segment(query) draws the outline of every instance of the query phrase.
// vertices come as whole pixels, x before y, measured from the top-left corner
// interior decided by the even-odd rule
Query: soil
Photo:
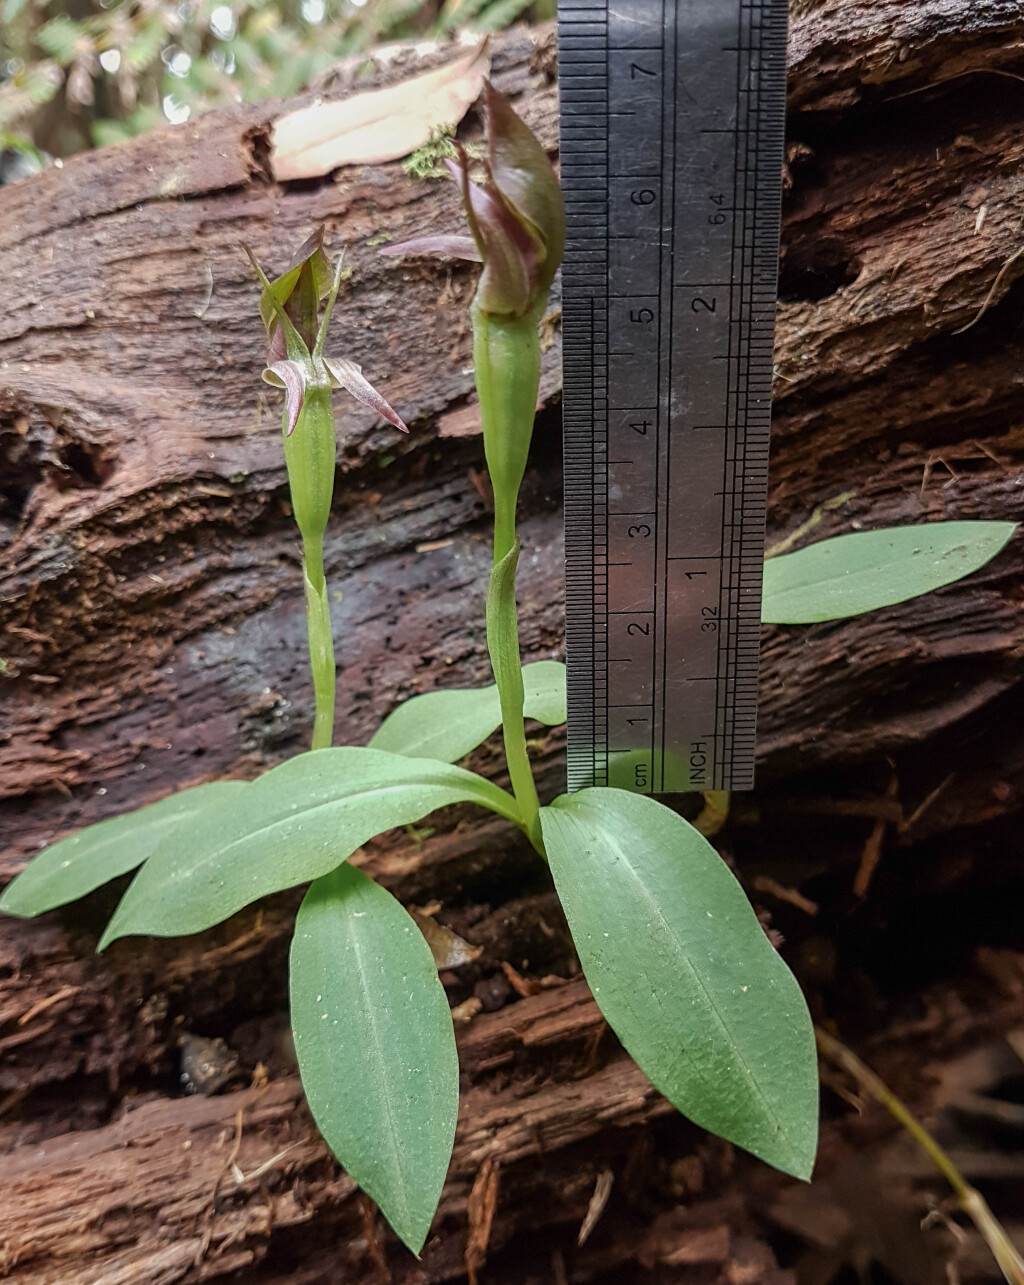
[[[259,392],[262,337],[240,239],[272,266],[320,220],[353,269],[334,334],[414,428],[407,441],[339,398],[339,482],[327,547],[341,671],[337,739],[358,745],[403,696],[487,679],[483,623],[488,507],[468,353],[472,271],[379,258],[377,242],[458,225],[453,185],[407,177],[400,165],[354,166],[286,185],[273,178],[272,123],[305,100],[240,108],[80,157],[0,191],[0,669],[0,878],[56,837],[189,784],[254,775],[303,747],[311,720],[301,590],[273,397]],[[506,826],[454,809],[367,845],[357,860],[410,906],[440,902],[439,918],[482,952],[442,978],[458,1013],[463,1105],[449,1184],[421,1262],[407,1254],[325,1151],[304,1107],[288,1037],[285,958],[298,894],[279,896],[194,939],[120,942],[99,958],[94,944],[120,886],[35,923],[4,921],[0,934],[0,1277],[24,1285],[413,1283],[821,1283],[997,1280],[997,1268],[924,1161],[843,1073],[823,1067],[823,1141],[815,1182],[798,1185],[702,1133],[669,1109],[608,1033],[581,977],[545,870]],[[1024,939],[1019,831],[1024,784],[1024,604],[1018,539],[978,576],[930,596],[845,623],[764,629],[757,791],[737,798],[719,843],[804,986],[816,1019],[858,1051],[939,1133],[964,1171],[1024,1244]],[[910,521],[1021,516],[1023,423],[1020,395],[1024,74],[1016,0],[804,0],[794,5],[769,545],[819,514],[811,538]],[[562,653],[561,513],[556,296],[524,512],[523,640],[527,660]],[[495,38],[491,72],[554,153],[558,137],[554,31],[540,27]],[[454,56],[415,50],[342,68],[316,91],[332,99]],[[564,738],[538,730],[534,753],[544,799],[564,786]],[[471,764],[501,779],[493,742]]]

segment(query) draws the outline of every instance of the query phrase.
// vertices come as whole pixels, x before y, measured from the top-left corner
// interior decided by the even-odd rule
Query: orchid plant
[[[331,747],[336,675],[322,551],[334,485],[335,435],[330,391],[340,385],[404,432],[406,426],[352,362],[323,355],[342,268],[329,269],[321,229],[302,246],[284,273],[271,281],[255,261],[269,351],[263,379],[284,390],[283,443],[295,518],[302,538],[307,619],[316,708],[311,748],[248,783],[230,781],[193,787],[136,812],[102,822],[46,848],[5,891],[0,909],[19,916],[38,916],[140,866],[100,940],[100,951],[119,938],[200,933],[260,897],[307,882],[291,950],[291,1008],[297,1058],[310,1109],[329,1146],[413,1252],[420,1252],[437,1208],[453,1145],[458,1105],[458,1066],[452,1020],[431,949],[416,922],[393,896],[347,860],[361,844],[387,829],[419,821],[445,804],[472,803],[515,825],[548,865],[596,1003],[628,1051],[665,1096],[692,1120],[790,1174],[808,1178],[817,1146],[817,1077],[812,1023],[798,985],[758,921],[736,878],[700,831],[655,799],[607,788],[585,789],[542,806],[533,780],[524,719],[555,725],[565,720],[564,669],[553,661],[521,666],[516,607],[517,503],[530,445],[541,369],[538,327],[563,250],[566,226],[558,182],[543,148],[501,95],[487,85],[488,144],[477,181],[464,151],[449,165],[461,188],[470,236],[426,238],[385,249],[387,254],[443,253],[483,263],[472,311],[475,369],[486,458],[494,493],[494,557],[486,608],[487,640],[495,683],[483,689],[433,692],[409,700],[388,717],[366,747]],[[771,560],[765,618],[782,621],[833,619],[926,591],[977,568],[1009,538],[1010,524],[954,524],[915,533],[885,532],[843,537]],[[510,789],[455,764],[501,726]]]

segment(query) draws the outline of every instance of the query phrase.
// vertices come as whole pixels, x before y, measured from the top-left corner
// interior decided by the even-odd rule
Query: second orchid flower
[[[399,415],[362,375],[359,366],[345,358],[327,358],[324,353],[330,321],[343,273],[341,257],[333,273],[323,247],[324,227],[320,227],[300,248],[283,274],[270,281],[248,247],[244,247],[263,287],[259,308],[267,331],[268,355],[263,379],[286,393],[282,435],[294,516],[302,538],[307,619],[316,708],[312,748],[330,745],[333,731],[336,673],[323,558],[323,541],[333,500],[336,454],[336,431],[331,397],[333,388],[341,387],[403,432],[409,431]],[[327,299],[321,319],[319,307]]]

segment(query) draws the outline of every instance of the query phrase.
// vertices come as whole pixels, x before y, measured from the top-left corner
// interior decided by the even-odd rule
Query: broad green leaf
[[[429,757],[447,763],[455,762],[476,748],[501,725],[500,701],[496,684],[481,688],[433,691],[407,700],[388,716],[369,742],[370,747],[411,756]],[[565,665],[555,661],[541,661],[523,666],[523,677],[525,690],[524,715],[551,726],[566,722]]]
[[[203,931],[261,897],[324,875],[349,857],[364,841],[392,827],[415,822],[438,807],[472,801],[516,821],[516,803],[506,792],[474,773],[430,760],[408,758],[368,748],[340,747],[302,753],[249,784],[242,796],[176,830],[161,843],[130,886],[107,927],[98,948],[126,935],[178,936]]]
[[[787,1173],[806,1179],[813,1165],[817,1133],[817,1066],[812,1023],[799,986],[769,941],[739,885],[712,846],[687,822],[653,799],[616,789],[594,788],[559,798],[541,813],[544,841],[556,887],[594,998],[621,1041],[653,1083],[681,1111],[699,1125],[743,1147]]]
[[[768,559],[764,566],[762,620],[767,623],[815,623],[853,616],[923,595],[978,570],[1003,548],[1017,528],[1014,523],[994,521],[939,522],[935,523],[847,534],[813,544],[795,552]]]
[[[459,1098],[458,1063],[451,1015],[431,951],[413,920],[391,895],[354,867],[345,864],[312,883],[299,911],[291,953],[291,1009],[295,1046],[305,1093],[317,1125],[339,1161],[380,1208],[399,1237],[417,1255],[422,1248],[439,1201],[453,1146]]]
[[[242,781],[226,781],[186,789],[142,809],[94,824],[41,851],[4,891],[0,899],[0,911],[18,917],[32,917],[74,901],[143,863],[166,837],[198,815],[235,797],[248,787]]]

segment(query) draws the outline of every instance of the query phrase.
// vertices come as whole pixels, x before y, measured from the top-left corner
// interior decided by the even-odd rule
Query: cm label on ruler
[[[567,206],[568,238],[563,277],[564,392],[570,789],[607,784],[644,793],[750,788],[752,778],[785,95],[786,5],[779,0],[623,0],[614,5],[562,0],[559,7],[562,183]]]

